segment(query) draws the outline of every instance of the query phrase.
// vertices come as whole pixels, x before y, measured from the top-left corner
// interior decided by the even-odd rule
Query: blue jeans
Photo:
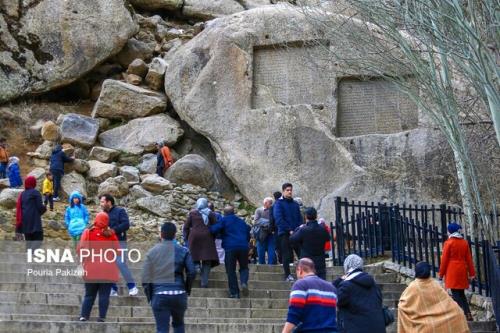
[[[237,277],[236,272],[236,263],[238,262],[240,269],[239,268],[240,276],[240,280],[241,284],[248,284],[249,275],[248,260],[248,249],[238,249],[234,250],[230,250],[225,252],[225,266],[228,279],[229,290],[231,295],[239,295],[239,290]]]
[[[128,253],[129,252],[124,251],[118,253],[118,257],[116,263],[123,277],[127,284],[127,286],[129,290],[135,287],[136,285],[133,277],[127,265],[127,260],[126,260]],[[126,241],[119,241],[120,247],[122,249],[127,249],[127,245]],[[112,288],[116,291],[118,289],[116,284],[113,284]],[[122,258],[121,253],[123,253],[123,260],[121,260]]]
[[[81,313],[81,317],[89,319],[93,305],[98,293],[99,295],[99,318],[105,319],[108,310],[109,304],[109,300],[111,287],[111,283],[85,283],[85,293],[82,305]]]
[[[8,163],[2,162],[0,164],[0,179],[6,178],[6,171]]]
[[[261,264],[266,264],[265,256],[267,251],[268,261],[268,265],[272,265],[276,264],[275,241],[275,237],[272,233],[263,242],[259,241],[257,241],[258,263]]]
[[[158,295],[154,294],[151,303],[156,323],[157,333],[169,333],[170,317],[172,317],[172,326],[174,330],[174,333],[185,333],[184,322],[184,315],[187,308],[187,294],[175,295]]]

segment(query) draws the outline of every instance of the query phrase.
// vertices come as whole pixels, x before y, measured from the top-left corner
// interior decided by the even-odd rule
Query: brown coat
[[[215,240],[214,236],[210,233],[209,226],[216,224],[216,217],[214,213],[210,213],[209,217],[208,226],[204,224],[201,213],[196,210],[192,210],[189,214],[183,228],[184,235],[188,242],[189,249],[192,255],[193,261],[212,261],[212,266],[217,266],[219,263],[218,255],[216,249]]]
[[[426,279],[417,279],[410,284],[401,295],[398,306],[398,333],[435,333],[439,332],[458,333],[465,333],[470,332],[463,310],[459,306],[433,278]]]

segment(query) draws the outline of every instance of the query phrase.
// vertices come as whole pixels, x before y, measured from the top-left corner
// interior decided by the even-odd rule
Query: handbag
[[[389,326],[391,324],[395,321],[394,311],[390,309],[386,306],[383,306],[383,310],[384,320],[385,326]]]

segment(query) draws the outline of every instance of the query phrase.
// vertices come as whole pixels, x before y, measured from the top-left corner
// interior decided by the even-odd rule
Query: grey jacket
[[[192,283],[195,277],[195,268],[189,250],[173,241],[163,240],[148,251],[145,258],[142,275],[142,283],[145,288],[150,288],[150,292],[154,294],[165,291],[186,291],[187,294],[190,294]]]

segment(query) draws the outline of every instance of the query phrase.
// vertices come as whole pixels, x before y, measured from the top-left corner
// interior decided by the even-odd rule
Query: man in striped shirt
[[[335,287],[330,283],[323,280],[316,276],[314,264],[312,260],[308,258],[299,259],[296,269],[298,281],[294,283],[290,296],[287,321],[283,329],[282,333],[300,332],[329,333],[333,333],[337,332],[336,319],[336,307],[337,297]]]

